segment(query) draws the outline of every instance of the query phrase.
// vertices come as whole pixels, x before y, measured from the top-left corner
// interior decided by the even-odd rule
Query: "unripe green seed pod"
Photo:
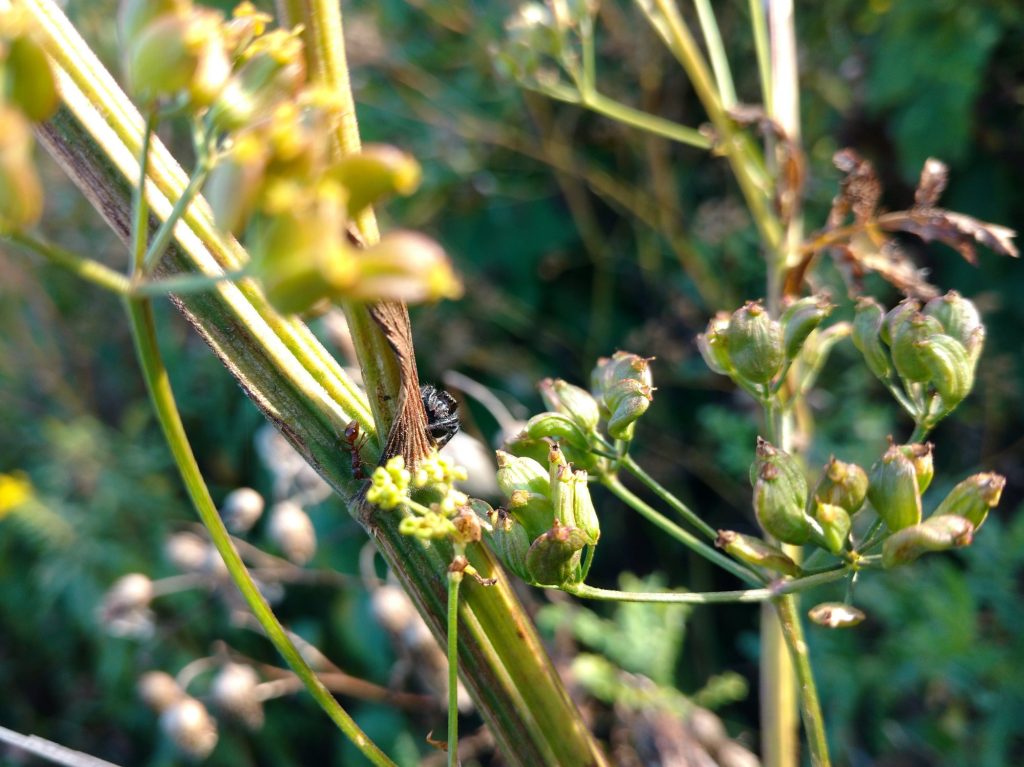
[[[147,102],[188,90],[194,101],[205,106],[220,92],[230,73],[230,65],[223,47],[219,14],[207,10],[195,9],[186,15],[164,14],[151,21],[129,44],[126,65],[128,78],[137,97]]]
[[[268,157],[264,141],[254,133],[238,136],[229,150],[222,155],[211,172],[203,193],[213,209],[216,225],[223,230],[236,234],[243,232],[255,205],[261,190]]]
[[[18,110],[0,105],[0,226],[15,231],[31,227],[40,219],[43,207],[43,190],[32,159],[33,140],[31,126]]]
[[[609,409],[607,424],[608,434],[614,438],[628,441],[632,439],[636,422],[648,409],[653,399],[652,388],[638,379],[622,379],[607,389],[606,403]]]
[[[970,392],[974,383],[974,365],[970,359],[967,351],[961,343],[949,335],[941,334],[934,334],[914,344],[918,358],[929,374],[929,382],[939,394],[944,409],[948,412],[958,405]]]
[[[971,522],[964,517],[953,515],[932,516],[920,524],[905,528],[895,533],[885,541],[883,548],[882,561],[884,567],[889,568],[907,564],[915,560],[924,553],[940,551],[967,546],[972,542],[975,528]]]
[[[863,611],[849,605],[841,603],[830,602],[816,605],[808,611],[808,616],[811,621],[821,626],[829,628],[849,628],[857,625],[863,621],[866,617]]]
[[[936,318],[941,324],[945,333],[958,341],[966,348],[972,336],[978,328],[983,327],[979,313],[973,302],[964,298],[955,290],[951,290],[945,295],[936,297],[927,302],[923,310],[925,314]]]
[[[349,190],[349,215],[354,217],[367,207],[386,197],[396,194],[406,196],[414,192],[419,185],[422,173],[420,166],[415,157],[392,146],[380,144],[367,144],[359,153],[347,155],[339,159],[329,172]]]
[[[758,520],[764,530],[770,535],[783,542],[797,545],[805,543],[810,539],[813,529],[810,519],[803,509],[806,499],[806,484],[804,487],[803,502],[798,502],[796,489],[784,471],[776,463],[767,463],[760,469],[753,493],[753,506]]]
[[[600,417],[598,403],[588,391],[563,380],[546,378],[539,383],[538,387],[545,404],[549,409],[570,417],[583,432],[593,432],[597,427]]]
[[[734,372],[728,351],[727,332],[731,315],[724,312],[720,312],[710,320],[705,333],[697,335],[697,343],[699,351],[705,362],[712,371],[722,375],[730,375]]]
[[[769,464],[780,470],[791,489],[791,497],[793,502],[802,507],[806,505],[808,493],[808,487],[805,476],[799,462],[796,458],[781,450],[759,436],[756,441],[755,452],[755,459],[749,471],[749,478],[752,485],[756,484],[763,468]]]
[[[600,535],[599,521],[588,488],[588,476],[586,471],[575,471],[562,460],[551,462],[551,495],[556,519],[562,526],[578,528],[588,545],[596,545]],[[560,458],[561,452],[552,450],[557,453]]]
[[[912,461],[904,455],[899,446],[891,445],[884,455],[872,468],[869,481],[868,498],[882,520],[890,530],[897,531],[920,523],[922,513],[920,492],[916,472]]]
[[[732,365],[738,375],[754,383],[767,383],[778,373],[784,362],[784,342],[782,329],[778,322],[772,320],[762,305],[757,302],[749,302],[732,314],[726,334],[729,354]]]
[[[532,458],[515,456],[500,450],[495,452],[498,467],[497,476],[497,483],[502,492],[506,497],[510,497],[515,490],[522,490],[550,497],[550,480],[547,468]]]
[[[563,441],[575,449],[585,452],[589,448],[586,436],[573,419],[565,414],[553,412],[544,412],[533,417],[528,421],[524,431],[530,439],[539,439],[547,437]]]
[[[588,545],[596,545],[600,538],[600,523],[589,491],[588,476],[586,471],[580,470],[574,472],[574,481],[575,485],[573,501],[573,517],[575,525],[584,535]]]
[[[814,506],[814,517],[820,525],[822,532],[822,541],[831,553],[838,554],[844,550],[851,527],[850,517],[846,510],[840,506],[827,503],[816,502]]]
[[[863,468],[855,464],[842,462],[832,457],[820,478],[814,492],[814,496],[819,502],[839,506],[851,515],[855,513],[862,507],[867,494],[868,484],[868,476]]]
[[[122,0],[119,6],[117,19],[120,43],[123,49],[128,47],[143,31],[149,24],[159,17],[167,15],[176,16],[185,16],[192,8],[191,0]]]
[[[766,568],[775,572],[794,577],[800,576],[801,571],[800,567],[778,547],[770,544],[758,538],[733,531],[719,530],[715,545],[722,549],[735,558],[752,565]]]
[[[917,479],[919,491],[922,494],[927,490],[934,476],[933,443],[917,443],[896,446],[912,462]]]
[[[884,326],[884,310],[874,299],[862,297],[857,301],[852,338],[854,344],[861,352],[869,369],[877,378],[886,379],[891,373],[891,365],[889,355],[882,343],[881,330]]]
[[[526,565],[532,584],[560,587],[577,583],[582,575],[580,565],[581,551],[586,544],[583,534],[576,528],[562,526],[556,521],[554,526],[535,540],[527,552]]]
[[[513,516],[503,509],[499,509],[492,517],[492,531],[488,536],[492,549],[506,567],[515,575],[524,580],[530,580],[530,574],[526,564],[526,559],[530,544],[528,534],[524,526]]]
[[[954,487],[935,511],[932,518],[945,515],[954,515],[965,518],[973,525],[975,530],[980,529],[986,518],[990,509],[998,505],[1007,478],[995,473],[980,473],[971,476]]]
[[[555,516],[554,506],[550,497],[525,490],[516,490],[511,493],[508,502],[508,510],[524,527],[531,540],[537,537],[550,528]]]
[[[27,32],[9,39],[7,46],[7,57],[3,64],[4,94],[8,101],[22,111],[28,119],[38,122],[48,119],[56,110],[59,104],[59,96],[50,63],[43,49]]]
[[[907,297],[885,314],[879,333],[882,341],[891,347],[895,336],[897,327],[910,317],[919,312],[921,308],[920,303],[913,299]]]
[[[898,374],[905,380],[915,382],[928,382],[932,374],[925,362],[919,344],[930,336],[942,333],[942,327],[938,320],[918,312],[898,322],[894,330],[891,352],[894,365]]]
[[[610,389],[618,382],[624,380],[635,380],[653,391],[653,383],[650,368],[650,363],[653,358],[645,358],[630,352],[620,351],[615,352],[610,358],[600,358],[591,375],[591,392],[597,400],[603,415],[607,416],[611,409],[607,401]]]
[[[816,329],[834,308],[826,296],[822,295],[816,295],[797,300],[788,306],[779,318],[783,329],[784,351],[786,358],[793,359],[798,355],[805,341],[812,331]]]

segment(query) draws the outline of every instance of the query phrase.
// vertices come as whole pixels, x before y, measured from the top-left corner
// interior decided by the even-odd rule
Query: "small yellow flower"
[[[17,471],[9,474],[0,473],[0,519],[11,511],[28,501],[34,496],[34,491],[30,480],[24,472]]]

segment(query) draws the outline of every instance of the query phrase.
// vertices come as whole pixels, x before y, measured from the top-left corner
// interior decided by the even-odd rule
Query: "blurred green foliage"
[[[721,161],[642,135],[570,106],[551,104],[497,78],[491,66],[507,3],[359,1],[344,7],[363,135],[411,149],[425,166],[422,191],[385,211],[388,219],[431,231],[448,248],[467,280],[466,299],[413,313],[424,380],[454,368],[494,388],[511,407],[539,408],[534,382],[551,375],[580,383],[597,356],[622,348],[655,357],[656,400],[637,440],[640,463],[716,525],[752,530],[746,472],[758,426],[751,405],[705,369],[691,341],[711,312],[763,294],[763,270],[752,227]],[[167,575],[162,544],[193,518],[147,406],[117,302],[19,254],[0,257],[0,471],[24,469],[38,489],[46,512],[0,519],[0,665],[0,722],[124,764],[172,765],[178,760],[133,692],[138,674],[155,667],[174,673],[221,639],[271,664],[266,643],[235,628],[213,596],[197,591],[158,601],[159,629],[148,641],[109,637],[96,620],[96,609],[108,585],[125,572]],[[934,436],[940,473],[956,480],[981,467],[1008,475],[1003,505],[968,550],[892,575],[865,577],[855,593],[870,622],[849,633],[813,631],[811,642],[837,764],[1013,765],[1024,759],[1018,722],[1024,714],[1023,625],[1019,613],[1024,523],[1015,512],[1023,486],[1020,330],[1024,323],[1024,275],[1017,264],[985,254],[976,269],[940,246],[906,245],[942,289],[957,288],[983,308],[990,333],[974,394]],[[805,142],[811,167],[806,223],[811,231],[823,222],[838,179],[829,159],[836,148],[851,145],[877,163],[890,209],[908,203],[923,158],[938,155],[952,168],[946,206],[1011,226],[1024,219],[1019,173],[1024,164],[1024,8],[1010,2],[844,1],[798,7]],[[755,609],[733,608],[667,615],[626,605],[609,612],[556,612],[549,626],[573,624],[573,638],[623,668],[690,692],[736,670],[754,680]],[[165,348],[197,453],[214,488],[270,487],[252,449],[259,417],[224,371],[169,311],[161,313]],[[604,93],[692,126],[702,121],[694,96],[677,68],[627,2],[607,2],[599,20],[599,75]],[[835,352],[808,414],[816,438],[808,464],[821,466],[830,455],[870,465],[889,433],[905,437],[910,428],[850,349]],[[371,618],[365,591],[290,587],[281,618],[350,673],[387,685],[396,659],[385,634]],[[353,764],[352,752],[303,696],[269,704],[267,725],[256,735],[225,726],[210,765]],[[608,497],[596,498],[606,534],[591,580],[611,584],[623,570],[661,573],[667,584],[701,590],[735,586],[631,519]],[[114,265],[124,265],[124,254],[50,168],[47,234]],[[437,717],[414,718],[381,705],[348,701],[368,733],[405,764],[414,764]],[[312,510],[322,547],[314,566],[355,573],[362,536],[343,510],[329,502]],[[759,100],[745,3],[716,4],[742,100]],[[116,65],[111,1],[68,4],[82,32],[110,66]],[[724,710],[733,730],[756,726],[755,695]],[[468,402],[467,429],[490,442],[498,429],[487,413]],[[818,279],[842,296],[837,276],[826,262]],[[883,300],[892,301],[891,289],[868,282]]]

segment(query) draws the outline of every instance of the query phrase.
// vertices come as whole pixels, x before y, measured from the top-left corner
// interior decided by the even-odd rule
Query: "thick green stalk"
[[[776,611],[786,643],[790,650],[800,689],[800,703],[807,735],[809,753],[813,767],[830,767],[830,760],[824,722],[803,631],[797,599],[792,594],[781,598],[775,603]]]
[[[602,481],[617,497],[644,517],[696,553],[721,567],[742,580],[753,585],[759,585],[763,582],[743,565],[731,559],[680,527],[650,506],[626,488],[615,475],[603,475]]]
[[[175,403],[168,376],[159,353],[151,307],[147,299],[128,299],[127,307],[139,362],[155,409],[166,439],[191,499],[230,575],[268,637],[317,702],[367,759],[374,765],[390,765],[394,764],[361,730],[313,672],[289,638],[256,585],[234,547],[203,479],[189,443]]]
[[[361,484],[352,479],[350,460],[338,448],[338,435],[354,417],[370,434],[376,431],[364,396],[298,318],[283,318],[274,312],[254,282],[247,280],[218,283],[208,291],[170,297],[259,408],[354,511]],[[509,765],[604,765],[605,759],[581,719],[505,577],[487,590],[471,581],[460,591],[460,670]],[[128,241],[131,191],[136,182],[144,126],[141,118],[52,0],[24,0],[23,5],[38,22],[41,39],[54,60],[64,107],[38,131],[41,142],[118,235]],[[448,564],[438,547],[428,550],[398,532],[398,518],[385,514],[360,519],[438,637],[445,636],[446,612],[443,576]],[[199,273],[215,277],[240,269],[248,259],[239,245],[216,231],[208,205],[198,198],[185,212],[158,271],[160,276]],[[164,221],[189,179],[158,140],[153,143],[146,195],[157,218]],[[470,550],[474,565],[486,578],[498,568],[488,552]]]

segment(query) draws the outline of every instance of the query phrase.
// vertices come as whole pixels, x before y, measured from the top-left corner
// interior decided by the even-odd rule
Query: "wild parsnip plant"
[[[506,72],[534,91],[727,159],[760,236],[766,264],[765,295],[712,318],[697,343],[708,366],[751,396],[763,411],[763,435],[751,449],[751,508],[763,535],[716,529],[651,476],[631,455],[645,413],[656,411],[653,359],[622,350],[598,361],[587,389],[559,379],[540,383],[546,407],[498,452],[498,483],[506,502],[497,510],[457,490],[466,473],[436,451],[457,424],[419,384],[405,303],[459,297],[462,287],[440,245],[415,231],[378,234],[371,206],[415,191],[421,174],[416,159],[392,146],[360,147],[336,0],[281,0],[277,22],[245,1],[228,16],[187,0],[123,0],[118,18],[128,99],[52,0],[19,0],[0,5],[3,149],[0,153],[0,235],[122,299],[152,403],[204,530],[168,542],[180,575],[154,580],[144,573],[125,574],[109,591],[99,614],[111,631],[142,635],[154,625],[153,599],[191,587],[211,589],[271,641],[293,670],[287,678],[265,679],[248,660],[227,652],[194,661],[172,677],[157,669],[140,679],[140,693],[182,752],[201,759],[217,745],[216,721],[190,688],[197,677],[211,671],[208,697],[220,713],[258,729],[265,702],[303,686],[370,763],[393,764],[335,699],[331,663],[282,625],[270,607],[274,587],[301,577],[318,544],[303,505],[312,489],[281,483],[269,508],[266,533],[283,558],[270,556],[243,538],[264,511],[264,498],[240,488],[217,510],[185,433],[157,340],[152,302],[168,295],[285,438],[350,507],[448,653],[447,762],[458,764],[457,670],[509,765],[600,765],[607,759],[564,689],[512,587],[511,577],[586,599],[687,604],[754,602],[764,605],[764,758],[769,765],[795,765],[798,751],[790,732],[793,664],[812,763],[829,764],[828,744],[796,596],[824,583],[847,582],[847,600],[811,607],[810,620],[836,629],[860,622],[854,586],[862,572],[906,566],[922,555],[970,545],[1006,482],[996,473],[975,474],[956,485],[925,520],[922,499],[934,475],[929,432],[970,394],[985,332],[977,308],[953,290],[941,296],[896,248],[893,231],[945,242],[973,260],[975,243],[1015,257],[1011,230],[937,207],[947,173],[937,159],[926,162],[912,209],[880,212],[881,186],[869,162],[847,149],[834,158],[845,177],[823,230],[804,238],[801,206],[807,167],[799,141],[797,68],[791,4],[749,4],[763,107],[740,104],[710,2],[694,2],[706,56],[674,0],[637,0],[635,4],[688,75],[711,124],[684,127],[601,94],[595,43],[598,4],[587,0],[524,4],[512,18],[497,60]],[[892,439],[871,468],[834,458],[819,472],[808,472],[794,449],[792,414],[810,394],[834,346],[848,340],[914,423],[907,440]],[[602,539],[590,483],[598,483],[677,542],[740,579],[739,589],[722,592],[608,590],[586,583]],[[128,275],[36,236],[43,192],[32,162],[32,123],[37,135],[129,248]],[[834,300],[806,289],[822,254],[831,252],[855,295],[864,272],[877,272],[909,296],[890,310],[861,295],[851,322],[829,322]],[[345,310],[366,392],[350,379],[295,315],[333,306]],[[157,139],[156,129],[172,119],[190,127],[195,167],[186,174]],[[32,485],[15,474],[0,476],[0,511],[33,503]],[[622,483],[631,474],[658,500],[649,504]]]

